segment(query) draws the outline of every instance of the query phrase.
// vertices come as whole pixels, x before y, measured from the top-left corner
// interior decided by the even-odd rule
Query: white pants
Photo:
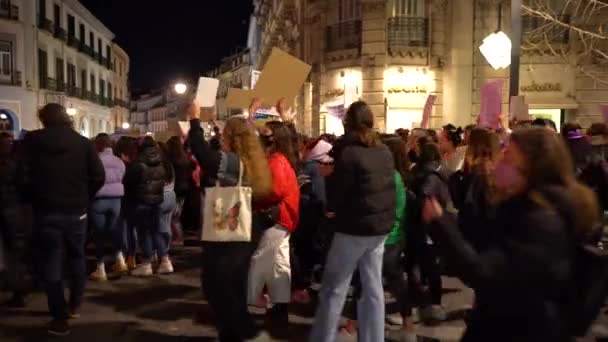
[[[278,304],[289,303],[291,298],[291,278],[290,255],[290,244],[289,246],[290,233],[283,227],[279,225],[275,225],[264,232],[257,249],[252,256],[248,280],[248,301],[250,305],[254,305],[261,294],[265,285],[267,286],[272,304]]]

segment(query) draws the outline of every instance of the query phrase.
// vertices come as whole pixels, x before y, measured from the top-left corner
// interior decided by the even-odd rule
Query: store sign
[[[527,86],[522,86],[520,89],[525,92],[561,92],[562,90],[562,85],[559,83],[540,83],[532,82],[532,84]]]
[[[388,93],[391,94],[405,93],[406,94],[426,94],[428,93],[428,89],[424,86],[416,86],[414,87],[393,87],[388,89]]]
[[[325,93],[324,96],[326,98],[332,98],[344,95],[345,92],[344,89],[333,89],[335,90],[330,90]]]

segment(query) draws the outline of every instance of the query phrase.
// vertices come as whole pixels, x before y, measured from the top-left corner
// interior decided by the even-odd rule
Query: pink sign
[[[480,96],[481,94],[480,102],[479,125],[480,127],[496,129],[500,128],[500,116],[502,109],[502,99],[501,95],[502,81],[498,80],[499,81],[490,81],[480,88]]]
[[[432,112],[432,108],[436,100],[437,96],[435,95],[428,95],[426,102],[424,106],[421,125],[421,128],[426,129],[428,129],[430,118]]]
[[[608,104],[601,104],[603,105],[599,105],[601,110],[604,121],[604,123],[608,124]]]

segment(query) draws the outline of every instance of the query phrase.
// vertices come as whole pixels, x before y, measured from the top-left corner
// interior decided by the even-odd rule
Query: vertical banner
[[[424,106],[421,124],[421,128],[425,129],[429,129],[430,117],[432,112],[432,108],[436,100],[437,96],[435,95],[428,95],[426,102]]]
[[[503,81],[497,80],[499,81],[490,81],[480,88],[480,103],[479,126],[485,128],[498,129],[500,126],[500,115],[502,111],[502,99],[501,95],[502,85]]]
[[[608,104],[601,104],[600,107],[601,112],[604,122],[604,123],[608,124]]]

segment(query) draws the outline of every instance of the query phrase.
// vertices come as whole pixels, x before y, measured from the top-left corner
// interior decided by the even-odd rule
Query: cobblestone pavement
[[[210,323],[213,314],[201,296],[198,265],[200,258],[198,248],[180,248],[175,253],[174,257],[177,273],[169,276],[161,276],[143,279],[124,277],[104,283],[89,282],[85,302],[79,319],[72,321],[72,335],[60,340],[67,341],[89,342],[104,341],[215,341],[216,332]],[[39,292],[29,297],[27,308],[22,310],[0,310],[0,342],[25,341],[55,341],[60,339],[48,337],[43,327],[49,319],[44,295]],[[444,286],[446,291],[444,303],[450,314],[447,322],[435,328],[419,327],[420,341],[458,341],[464,329],[464,324],[461,319],[463,310],[469,307],[472,299],[471,291],[464,288],[460,282],[454,279],[446,279]],[[305,341],[312,322],[314,306],[294,305],[291,310],[290,341]],[[263,316],[258,316],[259,322],[263,324]],[[0,300],[7,295],[0,293]],[[595,330],[604,328],[599,324]]]

